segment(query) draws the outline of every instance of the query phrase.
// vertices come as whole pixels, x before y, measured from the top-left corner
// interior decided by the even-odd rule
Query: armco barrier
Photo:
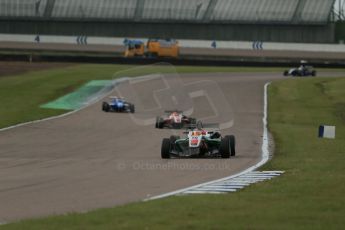
[[[180,48],[180,56],[176,59],[163,58],[159,59],[139,58],[123,58],[125,38],[69,36],[24,35],[0,34],[0,60],[15,61],[35,61],[76,62],[101,63],[138,64],[150,64],[158,62],[168,62],[175,65],[197,65],[220,66],[293,66],[298,65],[301,59],[306,60],[312,65],[319,67],[345,67],[345,45],[331,44],[308,44],[286,43],[264,43],[261,50],[261,43],[259,43],[259,50],[253,48],[253,42],[196,40],[179,40]],[[140,39],[145,42],[148,39]]]
[[[211,45],[216,41],[216,49],[234,49],[247,50],[258,49],[272,50],[296,51],[325,52],[345,53],[345,44],[315,44],[293,43],[280,43],[257,41],[225,41],[203,40],[194,40],[178,39],[179,43],[181,47],[192,48],[215,48]],[[29,35],[7,34],[0,34],[0,42],[19,42],[42,43],[51,43],[74,44],[106,45],[123,45],[123,41],[127,38],[98,37],[74,36],[65,36],[39,35],[35,34]],[[134,38],[146,42],[148,38]],[[132,39],[131,37],[126,39]]]

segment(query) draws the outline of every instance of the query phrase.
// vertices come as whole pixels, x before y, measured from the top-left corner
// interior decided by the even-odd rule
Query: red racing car
[[[192,118],[185,115],[184,115],[182,111],[174,110],[172,111],[165,111],[166,114],[163,116],[157,116],[156,120],[155,127],[160,129],[164,128],[177,129],[185,128],[183,127],[190,125],[195,125],[196,123],[196,118]]]

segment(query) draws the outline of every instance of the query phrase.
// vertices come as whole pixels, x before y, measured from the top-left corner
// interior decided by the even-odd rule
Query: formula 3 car
[[[284,71],[284,76],[294,76],[294,77],[298,76],[303,77],[312,76],[316,76],[316,72],[312,66],[306,66],[302,65],[298,68],[293,68],[289,70]]]
[[[128,112],[133,113],[135,112],[135,108],[134,104],[128,102],[123,98],[119,97],[111,96],[109,102],[105,101],[102,104],[102,110],[106,112]]]
[[[228,158],[231,156],[235,156],[235,135],[227,135],[223,137],[221,135],[218,131],[208,131],[201,129],[196,128],[183,133],[187,135],[181,139],[179,136],[170,136],[170,138],[165,138],[162,140],[161,151],[161,157],[165,159],[173,157],[215,157]]]
[[[179,129],[186,127],[188,125],[196,124],[196,119],[194,118],[189,117],[185,115],[184,115],[182,111],[174,110],[170,110],[172,111],[165,111],[166,114],[163,116],[157,116],[156,120],[155,127],[160,129],[164,128]]]

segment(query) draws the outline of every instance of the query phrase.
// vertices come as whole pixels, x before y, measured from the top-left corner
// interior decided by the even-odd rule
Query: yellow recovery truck
[[[178,43],[176,40],[170,39],[149,39],[147,43],[146,47],[145,47],[143,42],[138,40],[127,40],[125,44],[126,48],[124,57],[128,57],[142,56],[149,57],[166,57],[177,58],[179,54],[179,48]]]

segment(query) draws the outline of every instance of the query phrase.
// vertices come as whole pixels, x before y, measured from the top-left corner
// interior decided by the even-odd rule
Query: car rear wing
[[[109,96],[110,99],[124,99],[124,97],[114,96]]]
[[[183,111],[179,110],[165,110],[167,111],[163,111],[168,114],[175,112],[179,113],[183,113]]]

